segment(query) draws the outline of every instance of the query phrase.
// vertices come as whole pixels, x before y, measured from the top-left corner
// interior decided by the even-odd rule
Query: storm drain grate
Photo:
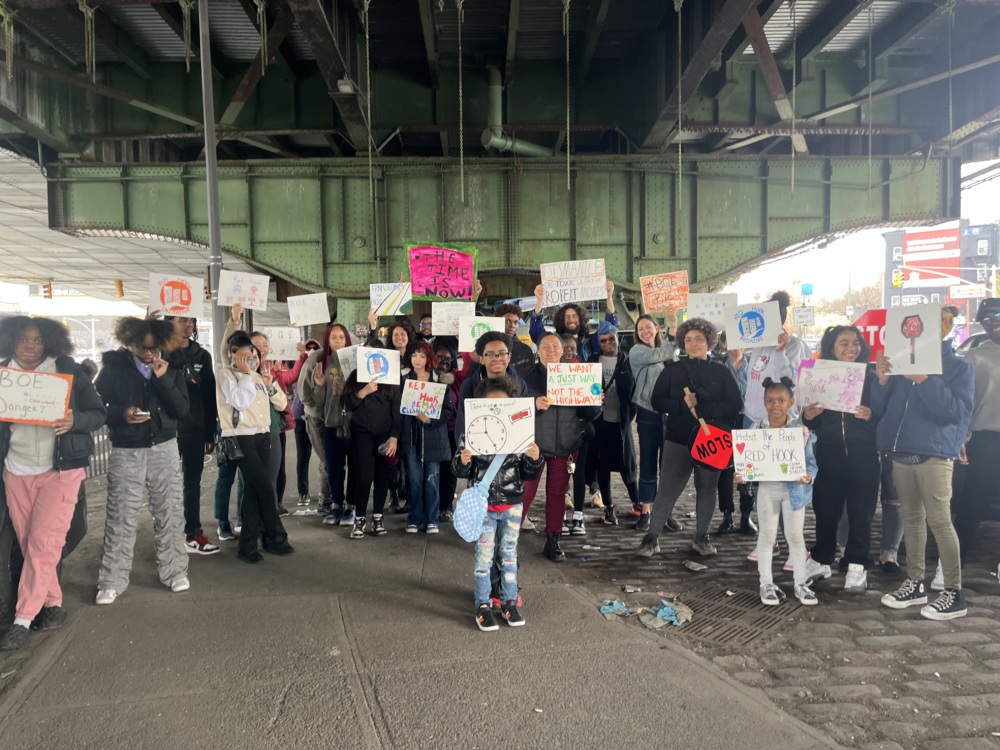
[[[738,591],[728,595],[726,588],[685,594],[680,600],[694,611],[694,619],[679,630],[682,634],[720,645],[745,645],[765,634],[788,624],[789,616],[795,614],[802,605],[793,599],[777,607],[763,606],[757,593]]]

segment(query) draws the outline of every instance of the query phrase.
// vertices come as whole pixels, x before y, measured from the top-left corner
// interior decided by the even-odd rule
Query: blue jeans
[[[407,500],[408,510],[407,524],[425,528],[428,525],[439,525],[440,491],[440,464],[436,462],[422,462],[416,451],[409,451],[404,456],[406,471],[408,496]]]
[[[215,510],[215,518],[220,521],[228,521],[231,494],[234,481],[237,481],[237,519],[242,519],[242,504],[244,492],[242,474],[238,472],[236,463],[227,461],[223,466],[219,467],[217,477],[214,500]]]
[[[662,416],[658,413],[650,411],[642,407],[637,407],[637,417],[636,421],[639,445],[639,469],[638,496],[641,503],[649,504],[654,501],[657,490],[657,476],[660,460],[660,453],[663,442],[663,425]]]
[[[518,593],[517,580],[518,561],[517,551],[522,512],[522,506],[518,504],[503,512],[487,511],[475,550],[474,579],[474,591],[476,607],[490,603],[491,584],[490,579],[490,572],[493,565],[497,545],[499,544],[499,558],[501,577],[501,596],[504,603],[517,600]]]

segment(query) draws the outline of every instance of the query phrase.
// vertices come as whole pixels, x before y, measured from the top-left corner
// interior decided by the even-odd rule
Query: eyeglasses
[[[432,323],[425,323],[421,322],[420,324],[419,322],[419,328],[422,329],[432,329]]]
[[[510,357],[510,353],[505,351],[505,352],[496,353],[494,352],[487,352],[483,354],[483,358],[489,361],[501,360],[506,359]]]
[[[453,361],[452,357],[446,357],[439,356],[438,361],[442,363],[450,363]]]
[[[687,336],[683,339],[685,344],[696,343],[708,343],[704,336]]]

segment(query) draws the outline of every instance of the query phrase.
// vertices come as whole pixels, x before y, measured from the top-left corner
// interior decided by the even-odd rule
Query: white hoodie
[[[53,427],[49,425],[35,425],[19,423],[11,423],[10,446],[4,462],[5,469],[15,476],[37,476],[53,469],[56,436]],[[48,357],[34,370],[38,372],[57,373],[55,358]],[[15,360],[11,360],[10,368],[21,369]]]

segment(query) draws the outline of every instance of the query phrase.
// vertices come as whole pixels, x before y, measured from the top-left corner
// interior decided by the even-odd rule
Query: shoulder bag
[[[244,455],[235,436],[221,436],[221,427],[217,432],[215,442],[215,453],[217,466],[222,467],[228,462],[235,462],[244,458]],[[240,418],[238,410],[234,406],[232,420],[234,428],[238,426]]]
[[[481,481],[463,491],[455,507],[452,523],[461,538],[467,542],[475,542],[481,535],[483,523],[488,509],[489,488],[507,455],[499,454],[494,456]]]

